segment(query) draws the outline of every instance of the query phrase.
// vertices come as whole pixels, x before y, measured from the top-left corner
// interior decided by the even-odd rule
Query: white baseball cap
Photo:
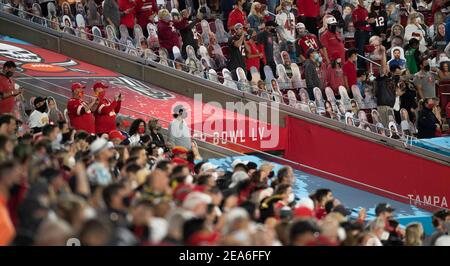
[[[91,154],[92,155],[96,154],[101,151],[105,149],[110,148],[110,147],[107,140],[103,138],[98,138],[91,144],[89,149]]]
[[[335,17],[333,16],[329,16],[331,17],[327,18],[326,23],[327,21],[327,25],[336,24],[337,24],[337,21]]]
[[[306,28],[304,24],[300,22],[298,23],[297,23],[295,27],[298,29],[302,28]]]
[[[206,172],[212,170],[217,170],[218,166],[215,165],[209,162],[207,162],[203,164],[200,169],[201,172]]]
[[[232,179],[232,183],[228,186],[231,188],[235,187],[238,183],[244,180],[249,179],[249,177],[247,173],[243,171],[238,171],[234,173],[231,178]]]

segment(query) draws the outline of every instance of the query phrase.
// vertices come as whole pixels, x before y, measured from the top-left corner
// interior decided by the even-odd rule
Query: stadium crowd
[[[410,223],[404,229],[394,217],[395,210],[386,202],[376,205],[374,218],[367,216],[365,209],[349,210],[326,188],[319,189],[307,197],[297,198],[292,190],[296,181],[293,169],[287,165],[275,172],[271,162],[258,163],[236,159],[229,169],[223,169],[202,158],[195,142],[186,133],[186,109],[177,105],[172,112],[174,119],[169,125],[168,140],[163,136],[157,119],[146,121],[139,119],[131,120],[119,115],[122,100],[120,93],[112,100],[104,96],[109,84],[97,81],[93,86],[96,97],[88,102],[84,96],[85,87],[80,83],[72,83],[72,96],[67,103],[67,115],[59,111],[55,98],[35,96],[32,109],[27,111],[28,121],[22,121],[16,117],[15,98],[21,97],[23,91],[15,86],[13,77],[15,70],[14,62],[7,61],[0,76],[2,83],[0,125],[0,245],[64,245],[77,239],[81,245],[306,245],[336,246],[343,245],[377,246],[388,245],[420,246],[425,245],[450,245],[450,212],[444,209],[433,214],[432,221],[436,231],[431,235],[425,236],[422,224],[417,222]]]
[[[167,140],[162,134],[158,120],[145,121],[141,119],[129,120],[119,115],[122,99],[120,94],[111,99],[104,97],[109,85],[98,81],[93,87],[96,97],[87,101],[84,96],[85,87],[80,83],[72,84],[72,98],[67,102],[66,111],[59,111],[55,98],[36,96],[24,122],[17,117],[17,100],[24,92],[14,84],[15,63],[8,61],[3,64],[0,85],[0,245],[65,245],[68,239],[77,237],[82,245],[355,245],[370,246],[393,245],[450,245],[450,213],[447,209],[434,212],[432,219],[434,234],[425,237],[421,223],[412,223],[403,228],[394,217],[395,211],[387,202],[375,206],[375,217],[368,217],[365,208],[352,213],[326,188],[318,189],[308,197],[296,198],[293,192],[295,180],[293,169],[287,166],[274,173],[271,162],[259,164],[236,160],[230,169],[221,169],[201,157],[196,143],[180,132],[187,131],[183,122],[186,112],[182,106],[175,107]],[[141,26],[146,41],[131,41],[140,47],[152,47],[152,34],[146,26],[157,18],[158,61],[174,59],[166,62],[195,75],[203,71],[201,59],[210,58],[205,67],[208,71],[228,67],[223,76],[240,80],[236,87],[274,100],[287,94],[287,103],[291,103],[293,93],[301,109],[305,104],[309,110],[372,131],[376,128],[389,128],[391,138],[414,133],[417,126],[419,137],[433,137],[439,135],[443,120],[434,88],[436,81],[442,82],[448,75],[445,33],[445,1],[402,1],[398,4],[375,1],[366,7],[365,1],[338,3],[334,0],[322,2],[318,0],[289,1],[236,1],[166,1],[166,9],[156,5],[154,1],[73,1],[57,3],[54,10],[47,5],[55,1],[29,1],[13,0],[3,9],[44,24],[39,18],[50,17],[52,29],[76,33],[74,14],[81,14],[91,28],[113,26],[122,35],[135,36],[135,23]],[[221,47],[219,34],[193,34],[199,20],[222,17],[227,41]],[[428,9],[441,20],[429,27],[419,11]],[[254,69],[268,82],[246,83],[247,78],[256,76]],[[356,54],[367,56],[381,65],[369,64]],[[271,80],[265,64],[279,76]],[[19,10],[30,10],[39,17],[29,17]],[[295,79],[297,73],[304,73],[304,79]],[[223,48],[224,60],[217,56]],[[62,21],[63,14],[69,16],[69,21]],[[345,45],[355,46],[346,52]],[[167,58],[160,57],[164,48]],[[321,99],[324,92],[328,101]],[[395,130],[399,123],[401,131]]]
[[[449,57],[447,19],[449,1],[405,0],[388,1],[310,0],[299,1],[285,0],[236,1],[200,0],[178,0],[166,1],[146,0],[64,1],[3,0],[3,10],[52,28],[58,31],[63,31],[153,61],[241,90],[303,110],[325,116],[365,130],[399,139],[406,139],[410,137],[428,138],[441,136],[447,130],[450,114],[448,101],[440,86],[448,83],[449,71]]]

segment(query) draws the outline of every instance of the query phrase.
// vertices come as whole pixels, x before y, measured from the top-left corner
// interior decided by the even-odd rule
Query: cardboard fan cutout
[[[224,68],[222,71],[222,75],[224,80],[223,81],[223,85],[232,89],[234,89],[238,90],[238,88],[235,81],[233,79],[231,73],[228,69]]]
[[[245,71],[240,67],[239,66],[236,70],[236,74],[238,78],[238,86],[239,90],[246,92],[251,93],[251,90],[249,82],[247,79]]]
[[[283,96],[279,88],[279,85],[276,79],[272,79],[270,83],[270,91],[272,92],[273,100],[278,103],[283,103]]]
[[[223,23],[222,20],[218,19],[216,19],[215,22],[216,30],[216,34],[217,40],[220,44],[227,43],[230,36],[224,29]]]
[[[278,78],[277,80],[280,87],[280,90],[284,92],[285,91],[289,89],[292,89],[292,85],[291,81],[286,72],[285,68],[282,64],[278,64],[277,67],[277,72]]]
[[[322,91],[318,88],[317,87],[313,89],[314,96],[315,98],[315,102],[319,113],[324,113],[325,111],[324,101],[322,93]]]
[[[292,87],[295,89],[305,88],[306,86],[305,80],[302,80],[300,69],[296,63],[291,63],[292,78],[291,79],[292,83]]]
[[[252,67],[250,68],[251,80],[251,86],[257,88],[257,85],[260,80],[261,82],[261,77],[259,72],[257,68],[256,67]]]
[[[339,86],[338,90],[339,90],[340,97],[341,97],[340,101],[343,103],[346,110],[347,111],[352,109],[351,106],[350,99],[347,92],[346,88],[342,86]]]
[[[336,99],[334,93],[334,92],[330,87],[326,87],[325,90],[325,92],[327,99],[331,104],[332,108],[334,112],[338,112],[337,104],[336,103]]]
[[[160,47],[157,32],[157,28],[153,23],[149,23],[147,24],[147,28],[148,36],[147,41],[150,49],[157,49]]]
[[[210,69],[208,72],[208,78],[209,80],[214,82],[219,83],[217,72],[213,69]]]
[[[359,89],[356,85],[352,85],[354,86],[351,86],[351,90],[353,95],[353,99],[355,100],[360,108],[361,109],[366,109],[365,104],[364,106],[363,98]]]
[[[302,88],[299,93],[300,97],[300,102],[304,104],[308,104],[310,100],[309,98],[308,91],[307,93],[306,89]]]

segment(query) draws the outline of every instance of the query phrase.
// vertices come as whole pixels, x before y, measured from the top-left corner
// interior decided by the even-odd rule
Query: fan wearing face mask
[[[330,16],[326,19],[327,29],[322,35],[321,34],[320,41],[321,43],[326,50],[326,55],[329,55],[337,53],[341,59],[342,62],[346,61],[345,60],[345,56],[344,43],[342,35],[338,32],[337,31],[337,26],[338,24],[336,18],[332,16]]]
[[[15,90],[15,83],[12,78],[16,69],[16,64],[12,61],[8,61],[3,64],[3,68],[0,74],[0,114],[9,113],[13,113],[14,109],[15,101],[15,97],[19,96],[22,92],[22,90]]]
[[[47,98],[43,98],[39,96],[35,98],[34,103],[35,110],[31,113],[29,119],[28,123],[30,128],[41,128],[49,123],[49,118],[47,112],[47,104],[46,102]]]
[[[85,86],[80,83],[73,83],[71,87],[72,93],[72,98],[69,99],[67,103],[67,112],[69,120],[71,127],[78,131],[83,130],[91,134],[95,133],[95,127],[94,116],[91,111],[92,106],[96,103],[94,99],[89,102],[84,101],[84,90]]]
[[[93,87],[94,92],[97,97],[97,104],[93,107],[95,119],[95,128],[97,134],[109,134],[111,131],[116,129],[116,116],[119,112],[121,107],[121,103],[122,99],[121,94],[118,94],[112,102],[106,96],[106,90],[109,86],[102,82],[96,82]]]

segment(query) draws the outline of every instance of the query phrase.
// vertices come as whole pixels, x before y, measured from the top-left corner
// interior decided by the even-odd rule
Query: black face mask
[[[395,82],[396,83],[398,83],[400,80],[400,76],[399,75],[395,75],[394,74],[393,79]]]
[[[430,71],[430,65],[426,65],[428,66],[424,66],[424,70],[427,72]]]
[[[46,112],[47,110],[47,105],[45,104],[40,107],[35,109],[38,111],[42,113]]]
[[[122,200],[123,205],[128,208],[128,206],[129,208],[131,204],[131,200],[130,197],[123,197]]]
[[[378,6],[374,5],[373,8],[374,11],[376,11],[380,10],[380,6]]]
[[[14,73],[11,71],[7,71],[5,74],[5,76],[9,78],[13,76]]]
[[[337,29],[337,25],[329,25],[328,28],[330,32],[335,33]]]

